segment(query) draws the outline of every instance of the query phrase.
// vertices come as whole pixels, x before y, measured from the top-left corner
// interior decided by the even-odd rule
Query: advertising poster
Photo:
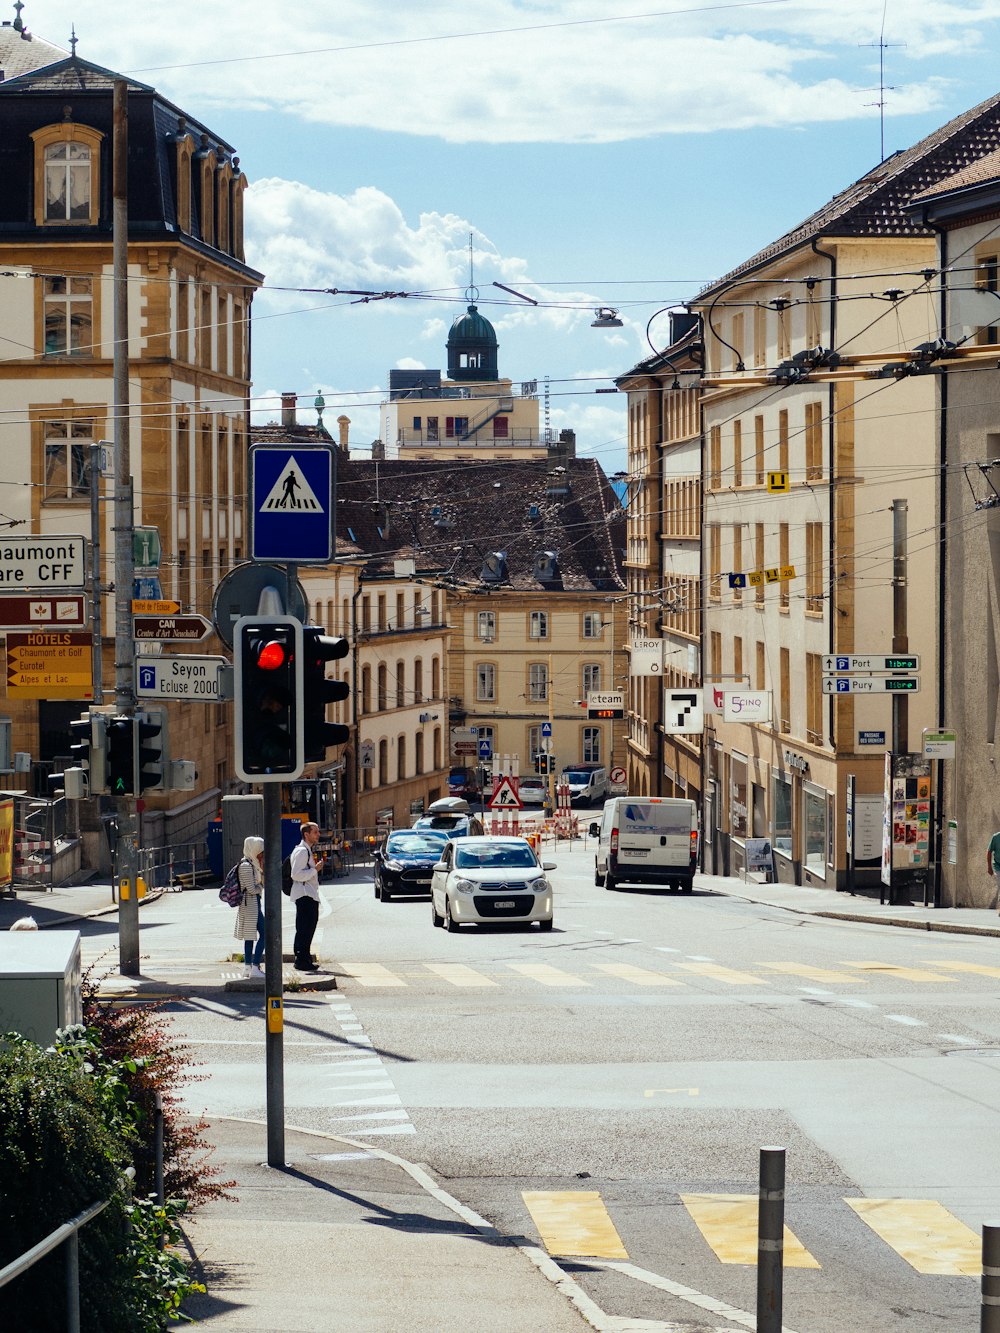
[[[904,755],[886,752],[881,879],[884,885],[902,884],[909,879],[923,879],[930,864],[931,785],[930,762],[921,755],[908,754]]]

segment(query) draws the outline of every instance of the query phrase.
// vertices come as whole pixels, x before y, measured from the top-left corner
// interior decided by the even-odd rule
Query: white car
[[[518,788],[520,800],[524,806],[544,806],[548,791],[548,782],[546,778],[526,776],[519,779]]]
[[[493,924],[510,921],[525,924],[537,922],[541,931],[551,930],[553,925],[553,891],[546,873],[556,868],[554,863],[540,861],[530,844],[522,837],[485,837],[464,837],[449,841],[433,871],[431,883],[432,923],[453,932],[464,924]]]

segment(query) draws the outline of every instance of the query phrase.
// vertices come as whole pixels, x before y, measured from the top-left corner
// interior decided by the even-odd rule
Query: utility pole
[[[907,607],[907,515],[908,505],[906,499],[896,499],[892,501],[893,524],[893,627],[892,654],[904,654],[908,652]],[[908,753],[908,694],[896,691],[892,699],[892,747],[894,754]]]
[[[115,703],[117,711],[133,719],[135,714],[132,596],[134,581],[134,519],[130,451],[128,332],[127,81],[115,79],[113,98],[113,236],[114,341],[113,372],[115,467],[114,523],[115,577]],[[127,892],[119,892],[119,968],[122,975],[136,976],[140,974],[135,798],[130,794],[117,797],[117,837],[116,868],[120,886],[128,885]]]

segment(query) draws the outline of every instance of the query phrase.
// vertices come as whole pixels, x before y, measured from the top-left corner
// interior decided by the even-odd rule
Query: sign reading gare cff
[[[0,539],[0,585],[28,588],[65,589],[84,588],[86,584],[86,542],[82,536],[62,536],[55,538],[36,537]]]

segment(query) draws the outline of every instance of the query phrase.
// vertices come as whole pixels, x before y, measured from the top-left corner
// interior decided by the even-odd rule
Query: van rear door
[[[630,864],[637,869],[644,865],[653,866],[661,865],[674,869],[688,869],[692,853],[692,822],[691,805],[688,801],[668,802],[647,800],[623,802],[620,816],[618,852],[620,871],[623,875]]]

